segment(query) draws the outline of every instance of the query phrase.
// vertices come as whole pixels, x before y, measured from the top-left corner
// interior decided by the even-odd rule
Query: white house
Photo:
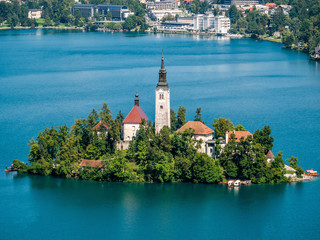
[[[175,132],[182,133],[189,129],[193,130],[193,137],[198,143],[201,139],[202,140],[201,147],[198,151],[202,153],[205,153],[212,158],[214,150],[213,152],[214,145],[212,141],[213,139],[213,134],[214,130],[213,130],[201,122],[199,121],[189,121],[185,124],[179,129]]]
[[[28,18],[33,19],[37,19],[41,18],[42,13],[42,9],[30,9],[28,12]]]

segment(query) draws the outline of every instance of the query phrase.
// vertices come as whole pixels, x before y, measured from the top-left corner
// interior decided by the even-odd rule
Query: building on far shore
[[[218,34],[227,34],[230,28],[230,20],[229,18],[222,15],[221,15],[214,17],[214,24],[215,32]]]
[[[198,14],[194,16],[194,29],[197,30],[206,30],[214,28],[214,15],[212,13],[208,13],[206,14]]]
[[[198,14],[194,16],[194,29],[197,30],[206,30],[211,31],[216,30],[214,31],[218,34],[226,34],[230,28],[230,20],[229,18],[224,16],[224,15],[215,16],[211,13],[206,13],[208,14]]]
[[[245,5],[257,5],[259,4],[259,0],[225,0],[224,3],[226,5],[235,5],[239,6],[240,4],[240,6]]]
[[[129,9],[128,6],[122,5],[102,4],[97,5],[91,4],[76,4],[72,6],[72,12],[74,15],[74,11],[78,9],[83,17],[93,18],[95,14],[98,14],[106,18],[108,13],[111,13],[112,19],[113,20],[117,20],[121,21],[125,19],[130,15],[133,14]]]
[[[167,9],[163,10],[150,10],[150,14],[155,18],[156,18],[158,22],[162,20],[163,18],[164,17],[170,15],[174,17],[177,15],[179,15],[183,14],[182,10],[178,9]]]
[[[29,9],[28,14],[28,18],[33,19],[37,19],[41,18],[42,13],[42,9]]]
[[[214,146],[213,135],[214,131],[203,123],[199,121],[189,121],[185,124],[179,129],[175,132],[182,133],[183,133],[190,128],[192,132],[193,130],[193,137],[197,142],[202,141],[200,150],[199,148],[198,150],[199,152],[204,153],[211,157],[213,157],[214,150]]]
[[[176,1],[172,1],[166,0],[168,1],[160,1],[156,2],[150,1],[146,3],[146,8],[148,9],[161,10],[174,9],[178,9],[179,4],[180,3]]]

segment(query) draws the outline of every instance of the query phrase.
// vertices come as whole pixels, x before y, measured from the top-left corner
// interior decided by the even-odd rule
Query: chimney
[[[229,135],[227,130],[226,132],[226,139],[225,140],[227,145],[229,139]]]

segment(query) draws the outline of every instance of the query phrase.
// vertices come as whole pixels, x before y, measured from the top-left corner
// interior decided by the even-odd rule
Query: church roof
[[[106,124],[102,123],[101,119],[97,125],[93,127],[93,130],[100,130],[101,129],[101,125],[106,129],[104,130],[109,130],[109,128]]]
[[[235,142],[240,142],[240,139],[243,137],[245,140],[248,136],[252,136],[252,134],[248,131],[237,131],[233,130],[235,131],[229,131],[228,136],[229,136],[229,140],[231,140],[231,134],[235,134]]]
[[[124,120],[123,123],[141,123],[142,119],[146,119],[144,120],[148,121],[148,118],[140,106],[135,105],[127,116]]]
[[[274,158],[274,156],[271,150],[270,149],[266,155],[267,158],[270,159]]]
[[[102,166],[102,160],[92,160],[82,159],[81,163],[80,164],[81,167],[97,167],[101,168]]]
[[[206,135],[211,134],[215,131],[213,130],[201,122],[199,121],[189,121],[185,124],[179,129],[175,132],[182,133],[188,129],[193,129],[194,131],[194,135]]]

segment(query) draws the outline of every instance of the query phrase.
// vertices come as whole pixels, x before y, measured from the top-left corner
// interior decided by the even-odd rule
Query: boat
[[[6,167],[5,172],[8,172],[17,171],[17,168],[14,167],[12,163],[12,165],[8,167]]]
[[[229,181],[228,182],[228,187],[231,188],[235,185],[232,184],[235,182],[231,180]]]
[[[241,185],[250,185],[251,184],[251,180],[245,180],[247,181],[243,181],[242,180]]]
[[[234,183],[234,187],[240,187],[240,182],[241,184],[240,180],[236,180]]]
[[[319,173],[318,172],[313,170],[312,168],[311,170],[307,170],[305,171],[305,175],[310,176],[318,177],[319,175]]]

